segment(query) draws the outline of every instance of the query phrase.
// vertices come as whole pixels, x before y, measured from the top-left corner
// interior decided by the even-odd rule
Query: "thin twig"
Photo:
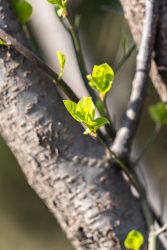
[[[143,31],[140,46],[139,53],[138,51],[136,70],[131,93],[128,107],[126,112],[126,116],[123,123],[122,127],[118,131],[112,148],[114,152],[115,152],[122,158],[127,158],[129,155],[133,138],[140,120],[141,115],[144,102],[146,95],[146,91],[148,79],[148,75],[150,70],[151,60],[153,48],[155,37],[157,20],[158,12],[158,0],[147,0],[146,3],[145,19],[144,20]]]
[[[165,201],[164,197],[165,197],[164,191],[163,178],[163,174],[161,174],[163,173],[159,174],[159,179],[160,187],[160,191],[159,195],[160,199],[160,217],[162,218],[163,217],[164,209],[164,199]]]
[[[164,232],[167,228],[167,222],[166,222],[163,227],[162,227],[158,230],[155,232],[156,237],[157,236]]]
[[[91,87],[89,86],[87,78],[86,79],[87,71],[85,65],[84,59],[83,56],[80,45],[79,40],[75,31],[72,25],[68,16],[65,17],[65,18],[68,24],[71,34],[74,44],[74,46],[79,67],[80,69],[81,75],[85,86],[93,100],[94,103],[96,103],[96,99],[97,99],[95,94]]]
[[[155,128],[147,143],[139,156],[136,160],[132,165],[132,167],[134,167],[139,164],[139,163],[147,151],[154,141],[159,132],[161,128],[161,127],[158,123],[155,127]]]
[[[63,92],[69,99],[75,102],[77,102],[79,101],[77,96],[75,94],[71,89],[62,79],[58,80],[58,75],[47,65],[39,58],[36,55],[21,44],[15,39],[1,29],[0,30],[0,39],[1,39],[9,45],[13,47],[24,56],[33,63],[37,66],[52,78],[54,82]]]
[[[136,47],[136,46],[137,45],[133,44],[128,51],[122,58],[118,64],[115,68],[114,71],[114,72],[115,77],[124,64],[128,59]]]

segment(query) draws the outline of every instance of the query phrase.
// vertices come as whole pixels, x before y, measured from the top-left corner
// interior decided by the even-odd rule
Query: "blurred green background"
[[[0,137],[0,249],[7,250],[59,250],[64,249],[68,250],[73,249],[50,212],[42,201],[38,197],[35,193],[29,186],[16,160],[5,143]],[[106,62],[112,67],[116,66],[122,56],[121,42],[124,35],[128,35],[130,46],[133,42],[127,24],[122,15],[115,12],[102,10],[103,5],[109,5],[113,2],[115,7],[119,7],[117,1],[105,0],[83,0],[72,0],[74,10],[77,14],[81,14],[81,33],[91,57],[96,64],[100,64]],[[158,172],[162,170],[164,176],[167,176],[167,170],[166,166],[167,158],[166,152],[167,144],[167,135],[166,128],[163,128],[160,134],[153,145],[148,152],[143,167],[147,182],[149,186],[149,191],[151,202],[158,212],[160,211],[159,200],[159,183]],[[112,90],[108,98],[108,104],[112,106],[112,98],[117,95],[118,103],[118,107],[115,107],[119,114],[115,114],[111,111],[112,116],[115,115],[116,119],[116,125],[119,126],[122,120],[129,96],[135,67],[136,51],[134,51],[132,55],[120,71],[114,82]],[[148,115],[147,106],[155,103],[160,99],[149,81],[148,95],[139,128],[137,132],[137,144],[136,148],[139,153],[142,149],[153,130],[154,125]],[[164,191],[167,186],[164,178]],[[167,218],[167,214],[164,213],[164,219]]]

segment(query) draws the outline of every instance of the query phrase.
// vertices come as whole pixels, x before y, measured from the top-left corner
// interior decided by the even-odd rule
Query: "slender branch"
[[[162,218],[163,217],[164,209],[164,196],[165,198],[164,192],[163,177],[162,172],[159,176],[160,190],[160,195],[159,193],[160,199],[160,217]]]
[[[115,67],[114,71],[115,77],[117,74],[124,64],[128,59],[136,47],[136,46],[134,43],[125,55],[124,55],[116,67]]]
[[[62,79],[58,80],[58,75],[47,65],[39,58],[36,55],[21,44],[15,39],[1,29],[0,30],[0,39],[1,39],[9,45],[13,47],[20,53],[33,63],[36,65],[48,75],[52,78],[54,83],[58,86],[69,99],[75,102],[78,102],[78,98],[75,94],[71,89]]]
[[[167,222],[166,222],[163,227],[162,227],[158,230],[155,232],[156,237],[157,236],[164,232],[167,228]]]
[[[80,46],[79,40],[72,25],[68,16],[65,17],[65,18],[68,24],[71,34],[74,44],[74,46],[75,50],[78,63],[84,84],[89,93],[92,98],[94,103],[96,103],[96,99],[97,99],[95,94],[91,87],[89,86],[87,78],[86,79],[87,72],[84,61],[82,53]]]
[[[104,100],[104,108],[105,106],[104,111],[104,116],[109,120],[110,124],[105,124],[105,128],[108,135],[109,136],[113,139],[115,138],[116,132],[113,122],[109,114],[109,112],[106,101],[106,97]]]
[[[150,70],[151,60],[153,48],[155,37],[157,20],[158,12],[158,0],[146,0],[145,18],[144,20],[143,31],[140,46],[139,53],[138,51],[136,70],[131,93],[128,107],[126,112],[126,116],[123,123],[122,127],[118,131],[112,148],[114,152],[118,154],[120,158],[127,158],[129,155],[133,138],[140,120],[141,115],[144,102],[146,95],[146,91],[148,79],[148,75]]]
[[[136,160],[132,165],[132,167],[133,167],[137,166],[147,151],[151,145],[154,141],[159,132],[161,128],[161,127],[158,123],[155,127],[154,131],[153,132],[148,141],[143,150],[139,156]]]

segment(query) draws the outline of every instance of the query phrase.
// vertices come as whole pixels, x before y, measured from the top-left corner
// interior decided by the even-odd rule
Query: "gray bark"
[[[120,249],[128,232],[133,229],[137,230],[146,235],[146,227],[144,218],[139,201],[132,196],[129,189],[129,185],[123,180],[120,172],[110,160],[104,149],[99,143],[88,136],[83,135],[83,129],[67,112],[57,91],[53,82],[38,69],[22,56],[13,49],[2,46],[0,50],[0,130],[2,135],[16,157],[30,185],[44,201],[50,210],[57,219],[71,241],[77,249]],[[9,0],[0,0],[0,27],[19,41],[26,46],[30,47],[21,31],[21,27],[18,24]]]
[[[167,63],[167,1],[165,0],[160,0],[159,7],[159,15],[157,29],[155,46],[154,50],[152,63],[151,67],[150,76],[153,82],[153,84],[160,97],[162,101],[166,103],[167,101],[167,69],[166,71]],[[141,0],[120,0],[124,9],[125,17],[127,20],[132,34],[135,42],[137,46],[138,49],[139,47],[143,25],[143,19],[145,8],[145,1]],[[157,70],[157,66],[163,66],[165,70],[159,71]]]

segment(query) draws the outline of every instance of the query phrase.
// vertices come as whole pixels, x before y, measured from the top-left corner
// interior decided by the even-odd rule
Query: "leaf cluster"
[[[93,99],[90,97],[83,97],[77,104],[71,101],[65,100],[63,101],[65,106],[74,119],[82,123],[87,127],[84,133],[84,134],[95,133],[100,127],[109,122],[105,117],[100,117],[94,120],[93,121],[95,114],[95,107],[91,99]]]
[[[110,89],[112,85],[112,82],[114,77],[114,73],[110,66],[106,63],[105,64],[99,65],[100,66],[95,65],[92,72],[92,75],[87,75],[87,79],[89,80],[89,85],[94,89],[100,93],[104,98],[106,94]]]
[[[129,249],[134,249],[136,250],[140,248],[143,243],[144,239],[142,234],[140,232],[133,230],[127,235],[127,236],[124,242],[125,247]]]
[[[46,0],[50,3],[53,4],[57,4],[59,8],[57,12],[59,17],[60,16],[62,16],[60,15],[66,16],[66,5],[65,7],[67,0],[62,1],[64,0]]]

